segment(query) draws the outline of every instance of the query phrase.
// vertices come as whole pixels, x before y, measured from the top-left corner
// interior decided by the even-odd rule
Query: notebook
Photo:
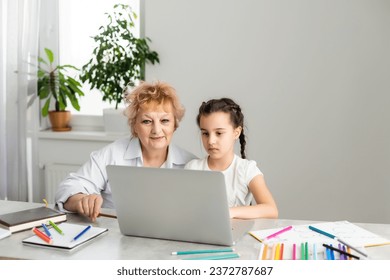
[[[117,212],[117,216],[121,233],[125,235],[182,241],[229,246],[234,245],[236,241],[251,229],[254,221],[246,220],[230,220],[224,176],[221,172],[193,170],[137,167],[108,165],[107,168],[108,178],[112,193],[113,201]]]
[[[81,245],[85,244],[91,241],[95,238],[99,236],[108,231],[107,228],[96,227],[92,227],[88,230],[76,240],[72,242],[72,239],[85,229],[88,226],[83,225],[68,223],[63,223],[57,226],[63,231],[63,235],[58,232],[53,228],[49,227],[49,230],[52,237],[52,243],[50,244],[40,238],[34,234],[30,237],[23,240],[22,243],[26,245],[30,245],[37,246],[44,248],[60,249],[69,251],[73,250]],[[38,229],[44,232],[41,228]]]
[[[66,221],[67,219],[66,213],[63,213],[47,207],[39,207],[37,208],[13,212],[6,214],[0,215],[0,223],[13,233],[24,230],[33,228],[35,226],[39,226],[43,223],[48,222],[50,220],[56,223]]]

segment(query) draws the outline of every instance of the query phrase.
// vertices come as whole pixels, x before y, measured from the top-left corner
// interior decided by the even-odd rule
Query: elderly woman
[[[172,137],[184,114],[184,109],[180,103],[175,91],[169,84],[161,82],[150,83],[143,82],[125,97],[128,104],[125,112],[128,118],[128,123],[131,129],[132,137],[122,138],[91,154],[89,161],[82,166],[76,173],[71,173],[60,185],[56,194],[56,203],[60,209],[79,213],[86,216],[95,221],[102,207],[107,208],[114,208],[110,187],[108,183],[106,165],[121,165],[171,168],[184,168],[185,164],[196,157],[192,154],[178,147],[171,143]]]

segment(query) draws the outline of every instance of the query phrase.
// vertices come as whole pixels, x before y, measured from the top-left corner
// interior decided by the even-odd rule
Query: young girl
[[[208,155],[205,159],[195,159],[186,164],[185,168],[190,169],[222,171],[225,177],[230,215],[231,218],[278,218],[278,212],[276,204],[265,182],[263,174],[258,168],[255,161],[246,159],[245,150],[246,141],[243,129],[244,127],[244,117],[239,106],[232,100],[228,98],[212,99],[207,102],[203,102],[199,109],[199,113],[197,117],[197,123],[201,131],[203,145]],[[234,153],[234,144],[238,138],[241,146],[241,158]],[[250,205],[254,197],[256,205]]]

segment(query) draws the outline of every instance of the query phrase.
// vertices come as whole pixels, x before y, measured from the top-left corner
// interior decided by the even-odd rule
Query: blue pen
[[[91,227],[91,225],[88,225],[87,227],[72,239],[72,241],[75,241],[88,231]]]
[[[52,239],[51,233],[50,232],[46,225],[43,223],[42,222],[42,226],[47,236],[48,236]]]

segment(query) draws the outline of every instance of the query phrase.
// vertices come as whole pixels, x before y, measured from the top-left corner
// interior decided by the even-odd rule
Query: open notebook
[[[22,241],[23,244],[28,245],[39,246],[45,248],[61,249],[66,250],[72,250],[81,245],[91,241],[109,230],[106,228],[92,227],[87,231],[78,239],[76,241],[72,241],[72,239],[85,229],[88,226],[69,223],[63,223],[58,226],[64,234],[62,235],[53,228],[48,228],[52,236],[52,243],[50,244],[46,242],[34,234],[30,237]]]

